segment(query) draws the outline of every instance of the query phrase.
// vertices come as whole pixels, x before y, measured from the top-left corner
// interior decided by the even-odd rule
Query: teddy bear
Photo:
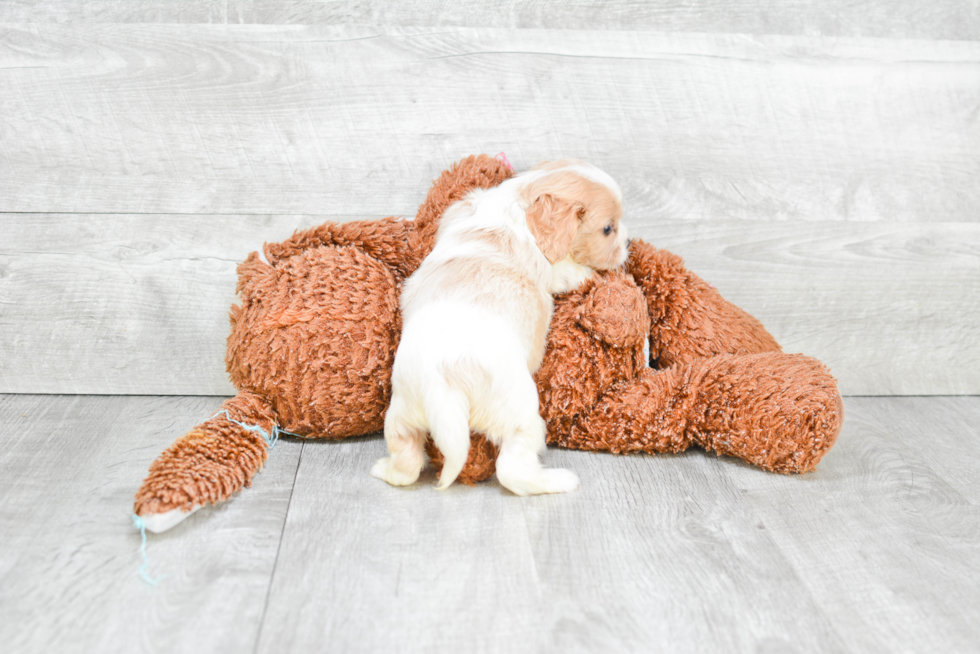
[[[323,224],[252,253],[238,268],[240,305],[232,306],[225,367],[239,393],[224,402],[218,412],[179,438],[153,462],[135,498],[134,512],[151,532],[166,531],[203,506],[220,502],[248,485],[265,462],[270,447],[280,434],[313,439],[339,439],[381,431],[391,391],[391,369],[401,330],[399,295],[402,284],[432,248],[442,211],[474,189],[495,186],[513,174],[504,161],[481,154],[459,161],[434,181],[414,220],[395,218]],[[833,376],[816,358],[782,353],[780,346],[755,318],[723,299],[716,289],[686,269],[679,257],[634,238],[624,268],[594,275],[579,288],[557,296],[544,361],[535,375],[549,445],[617,453],[677,453],[695,445],[707,451],[738,458],[771,472],[800,473],[812,470],[835,442],[843,422],[843,404]],[[493,475],[496,451],[486,437],[473,433],[468,461],[458,480],[471,485]],[[430,441],[426,447],[432,467],[441,468],[441,455]]]

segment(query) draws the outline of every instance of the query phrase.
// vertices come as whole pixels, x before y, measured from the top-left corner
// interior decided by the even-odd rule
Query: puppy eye
[[[603,230],[603,234],[607,236],[611,234],[613,231],[613,225],[611,224],[606,226]]]

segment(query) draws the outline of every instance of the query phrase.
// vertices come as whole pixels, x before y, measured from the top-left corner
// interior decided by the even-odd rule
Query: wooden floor
[[[517,499],[494,482],[437,493],[429,477],[409,489],[395,489],[367,475],[384,446],[378,436],[336,443],[281,441],[252,487],[219,508],[203,510],[169,533],[148,537],[149,574],[160,579],[155,587],[140,579],[140,537],[129,520],[133,492],[160,448],[219,406],[218,397],[115,397],[0,395],[0,608],[2,651],[20,654],[58,652],[667,652],[972,652],[980,647],[980,397],[846,398],[847,422],[839,442],[814,474],[782,477],[696,451],[677,456],[625,456],[550,450],[546,461],[576,470],[583,487],[571,495]]]
[[[575,0],[421,0],[386,2],[355,0],[5,0],[0,3],[0,654],[142,652],[562,652],[980,652],[980,14],[977,0]],[[766,325],[787,350],[824,360],[848,396],[846,400],[847,420],[840,441],[814,474],[786,478],[698,452],[652,458],[551,450],[546,461],[578,472],[583,488],[567,496],[517,499],[494,482],[436,493],[429,477],[410,489],[394,489],[367,475],[384,444],[378,436],[336,443],[281,441],[250,490],[146,542],[153,587],[141,578],[140,537],[130,519],[133,495],[155,456],[234,393],[222,364],[237,263],[262,245],[321,222],[413,214],[433,177],[467,154],[503,152],[519,170],[551,158],[574,155],[600,166],[621,183],[630,233],[684,257],[689,267]]]

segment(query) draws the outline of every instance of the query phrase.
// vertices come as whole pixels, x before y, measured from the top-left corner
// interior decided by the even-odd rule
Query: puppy
[[[571,471],[543,468],[538,458],[545,445],[546,427],[540,415],[537,389],[532,375],[541,365],[553,307],[552,294],[576,288],[596,270],[619,267],[626,261],[628,240],[625,227],[620,225],[622,194],[617,184],[604,172],[580,161],[564,160],[538,166],[491,189],[474,191],[445,211],[432,251],[405,283],[402,294],[403,330],[392,371],[392,399],[385,418],[384,433],[389,455],[377,461],[370,474],[397,486],[415,483],[425,462],[424,443],[428,432],[445,458],[437,489],[446,489],[457,477],[467,460],[471,430],[484,433],[497,447],[496,475],[502,485],[517,495],[565,492],[577,489],[578,479]]]

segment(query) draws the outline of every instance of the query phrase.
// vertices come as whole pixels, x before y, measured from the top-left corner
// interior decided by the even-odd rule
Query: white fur
[[[552,266],[552,276],[549,286],[549,292],[555,294],[567,292],[578,287],[596,272],[590,267],[576,262],[569,256],[562,260]]]
[[[490,190],[474,192],[445,211],[434,249],[406,282],[402,296],[403,330],[392,373],[392,398],[385,420],[384,432],[389,455],[377,461],[370,474],[397,486],[415,483],[425,462],[424,443],[428,432],[445,458],[437,489],[446,489],[457,477],[466,462],[470,430],[484,433],[499,449],[496,467],[499,482],[517,495],[574,491],[579,479],[571,471],[543,468],[538,458],[545,445],[546,427],[539,413],[537,389],[532,375],[540,365],[553,306],[551,293],[573,289],[592,274],[592,268],[569,259],[552,266],[538,248],[527,224],[519,190],[530,180],[555,172],[534,170],[515,177]],[[568,168],[589,173],[592,180],[606,174],[582,164]],[[607,175],[611,190],[620,191]],[[445,272],[459,270],[459,276]]]

